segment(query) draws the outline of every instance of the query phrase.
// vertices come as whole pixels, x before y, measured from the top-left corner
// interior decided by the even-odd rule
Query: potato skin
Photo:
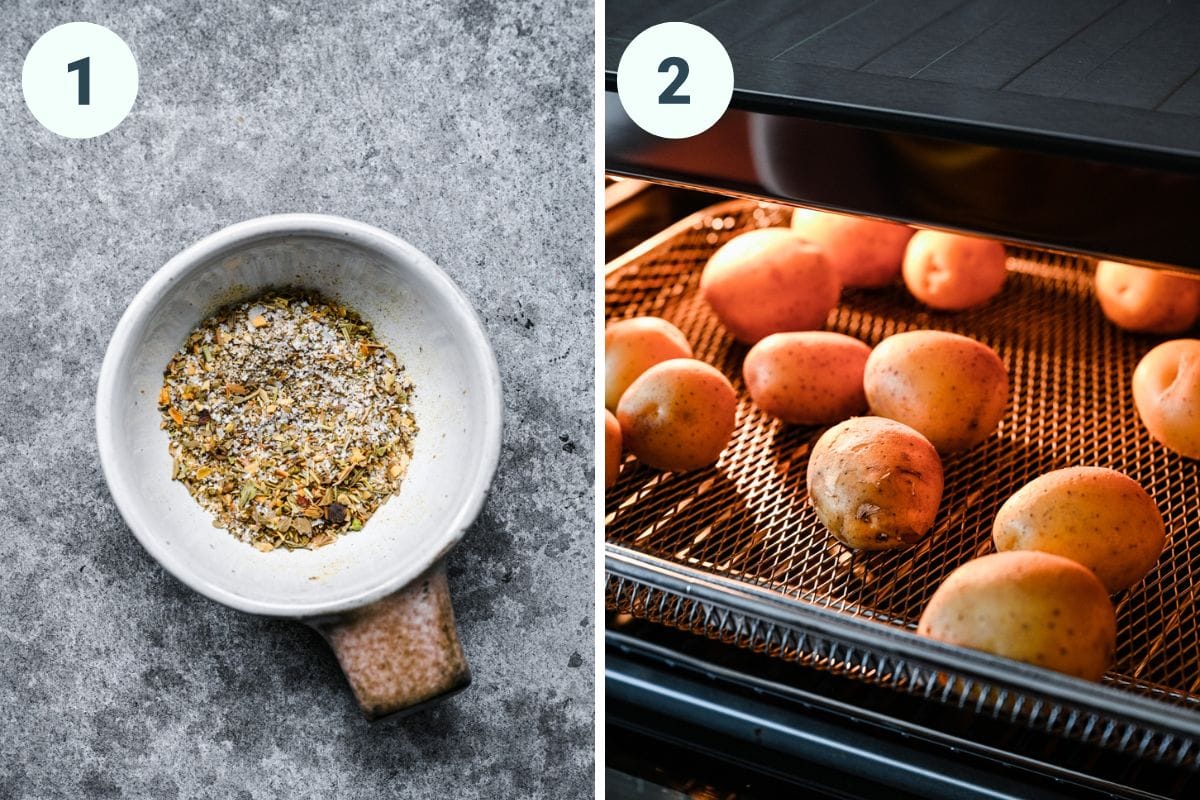
[[[622,458],[622,439],[620,426],[615,416],[609,410],[603,410],[605,430],[605,489],[610,488],[618,481]]]
[[[877,345],[868,359],[864,374],[864,387],[871,413],[899,421],[919,431],[943,454],[971,447],[983,441],[995,430],[1007,407],[1009,384],[1006,368],[995,351],[975,339],[943,331],[913,331],[893,335]]]
[[[1191,459],[1200,459],[1200,339],[1180,339],[1162,343],[1151,350],[1141,359],[1133,375],[1133,396],[1138,414],[1153,438],[1171,450]]]
[[[891,420],[870,416],[852,418],[832,427],[821,436],[811,452],[807,472],[807,484],[810,501],[819,518],[834,537],[851,548],[867,550],[881,550],[909,546],[921,540],[933,525],[942,496],[944,476],[941,461],[933,446],[917,432],[902,424]]]
[[[1000,242],[988,239],[930,230],[920,230],[909,240],[901,271],[907,288],[922,303],[939,310],[958,311],[982,305],[1000,293],[1006,276],[1006,256],[1004,247]]]
[[[775,227],[755,230],[734,237],[711,256],[702,273],[700,286],[702,295],[730,333],[740,341],[752,344],[773,332],[822,329],[831,309],[836,305],[841,289],[840,279],[820,249],[789,229]]]
[[[844,286],[869,288],[888,285],[899,276],[906,245],[914,233],[914,229],[902,224],[810,209],[798,208],[792,213],[791,229],[821,247],[830,264],[838,273]]]
[[[637,378],[621,398],[616,414],[626,450],[651,467],[668,471],[686,471],[707,466],[715,462],[731,437],[736,423],[737,397],[728,379],[714,367],[695,359],[672,359],[653,366]]]
[[[1041,476],[1022,487],[1001,506],[993,525],[993,540],[998,551],[1036,550],[1070,558],[1093,571],[1110,594],[1129,587],[1141,580],[1155,565],[1165,545],[1165,526],[1162,516],[1153,500],[1137,482],[1115,470],[1097,467],[1074,467],[1054,471]]]
[[[935,592],[918,623],[918,634],[950,644],[976,649],[1091,680],[1099,680],[1111,664],[1116,644],[1116,615],[1104,586],[1089,569],[1065,557],[1034,551],[1014,551],[986,555],[955,569]]]
[[[1121,262],[1098,261],[1094,278],[1094,289],[1103,313],[1111,322],[1124,329],[1136,332],[1171,334],[1185,331],[1195,323],[1200,310],[1200,280],[1173,275],[1156,269],[1139,267]]]
[[[788,423],[806,425],[833,423],[864,412],[867,406],[863,386],[863,373],[871,348],[860,340],[834,332],[810,331],[771,334],[751,348],[743,363],[743,376],[752,399],[763,411]]]
[[[638,376],[653,365],[672,358],[690,358],[693,354],[691,347],[683,333],[671,323],[658,317],[646,316],[614,321],[608,324],[605,331],[605,407],[611,411],[615,411],[621,395]]]

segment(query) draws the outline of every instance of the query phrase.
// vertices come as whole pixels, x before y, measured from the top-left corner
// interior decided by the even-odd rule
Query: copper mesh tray
[[[1160,339],[1124,333],[1105,321],[1091,292],[1091,263],[1072,256],[1010,249],[1009,278],[1001,295],[982,309],[958,314],[933,313],[919,306],[902,287],[846,291],[826,327],[875,344],[890,334],[913,329],[946,329],[984,341],[999,353],[1010,371],[1012,400],[998,431],[982,445],[944,459],[946,486],[936,526],[917,548],[857,554],[831,539],[807,503],[805,480],[807,453],[823,429],[785,425],[758,411],[746,393],[740,367],[747,348],[731,339],[697,293],[701,269],[712,252],[732,236],[755,227],[787,223],[788,209],[738,199],[697,213],[610,265],[606,277],[606,318],[661,315],[681,328],[700,357],[725,372],[741,395],[734,438],[715,467],[686,474],[659,473],[628,459],[617,485],[606,492],[606,537],[610,554],[625,554],[667,573],[709,575],[759,589],[799,617],[816,608],[911,631],[934,590],[956,566],[991,551],[991,523],[1001,503],[1024,484],[1047,471],[1078,464],[1117,468],[1141,483],[1156,500],[1167,522],[1168,545],[1156,568],[1142,583],[1114,597],[1119,627],[1117,658],[1102,687],[1080,686],[1084,694],[1130,692],[1189,707],[1200,701],[1200,609],[1196,605],[1200,557],[1200,465],[1174,455],[1153,441],[1137,419],[1130,386],[1136,362]],[[703,617],[661,613],[672,598],[657,597],[658,613],[648,607],[627,575],[613,574],[610,557],[608,607],[722,637],[721,620],[708,608]]]

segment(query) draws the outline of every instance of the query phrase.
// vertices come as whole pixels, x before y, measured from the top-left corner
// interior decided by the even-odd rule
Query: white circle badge
[[[55,27],[40,37],[26,55],[22,75],[22,87],[25,101],[34,117],[45,127],[55,133],[68,138],[89,138],[101,135],[113,129],[128,115],[137,97],[139,81],[137,64],[129,47],[120,36],[103,26],[86,22],[72,22]]]
[[[724,47],[716,37],[701,27],[684,22],[668,22],[652,26],[639,33],[628,45],[621,57],[617,72],[618,95],[627,114],[641,129],[663,138],[680,139],[698,135],[713,125],[725,113],[730,101],[734,83],[732,63]]]

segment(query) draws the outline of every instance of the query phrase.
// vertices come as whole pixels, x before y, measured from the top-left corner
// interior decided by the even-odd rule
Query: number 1
[[[67,72],[78,72],[78,105],[90,105],[90,58],[86,57],[67,64]]]

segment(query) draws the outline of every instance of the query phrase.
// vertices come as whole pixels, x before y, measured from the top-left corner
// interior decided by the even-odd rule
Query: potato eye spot
[[[870,522],[877,513],[881,510],[879,505],[868,503],[861,503],[856,512],[856,517],[859,521],[866,522]],[[880,541],[886,540],[886,534],[884,534]]]

